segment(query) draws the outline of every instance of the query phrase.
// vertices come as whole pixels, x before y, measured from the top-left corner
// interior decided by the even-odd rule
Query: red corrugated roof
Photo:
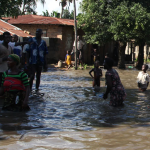
[[[21,15],[23,16],[18,16],[18,18],[14,19],[16,18],[6,18],[10,20],[7,21],[11,24],[50,24],[61,25],[65,25],[74,26],[74,20],[68,19],[62,19],[53,17],[49,17],[36,15]]]
[[[26,33],[24,33],[24,31],[19,28],[8,23],[0,19],[0,34],[4,34],[2,33],[7,31],[10,32],[11,36],[13,34],[15,34],[21,37],[27,37],[32,36]]]

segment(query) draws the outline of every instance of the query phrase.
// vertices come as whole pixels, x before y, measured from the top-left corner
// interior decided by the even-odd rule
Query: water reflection
[[[134,70],[118,70],[122,81],[127,93],[127,98],[125,102],[123,107],[119,107],[115,108],[108,105],[108,100],[103,100],[100,96],[105,90],[105,82],[104,75],[101,82],[101,88],[99,92],[95,95],[94,90],[92,87],[92,80],[89,76],[88,71],[90,70],[81,70],[73,71],[75,70],[65,71],[57,71],[49,70],[49,72],[42,74],[42,80],[40,88],[40,93],[44,93],[44,96],[35,95],[31,97],[29,103],[31,110],[25,113],[0,112],[0,130],[1,136],[9,136],[9,140],[6,140],[8,145],[12,138],[16,140],[27,140],[32,146],[33,140],[38,146],[38,142],[33,139],[40,136],[40,140],[43,136],[46,142],[45,137],[54,136],[51,140],[60,133],[73,132],[77,136],[77,132],[84,131],[83,135],[87,133],[90,139],[90,134],[87,132],[91,131],[95,138],[100,138],[100,136],[93,132],[98,128],[103,129],[104,132],[101,134],[106,134],[111,132],[115,128],[119,130],[121,125],[126,127],[131,126],[134,128],[137,127],[137,123],[140,127],[144,126],[149,127],[148,123],[150,119],[150,108],[149,97],[150,88],[145,92],[143,93],[138,90],[136,82],[138,71]],[[77,137],[80,142],[75,147],[85,148],[79,137]],[[130,136],[130,131],[128,131],[128,136]],[[71,138],[72,133],[71,133],[68,138]],[[103,76],[105,72],[103,69]],[[60,143],[66,139],[66,135],[65,138]],[[2,107],[1,103],[0,107]]]

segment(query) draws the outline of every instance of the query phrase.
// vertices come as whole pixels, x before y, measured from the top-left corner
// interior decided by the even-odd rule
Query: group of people
[[[16,35],[11,36],[10,32],[3,32],[3,40],[0,44],[0,95],[4,100],[2,109],[10,111],[21,111],[25,110],[25,111],[30,109],[28,105],[29,94],[32,90],[33,81],[36,73],[36,90],[39,91],[41,72],[43,67],[46,63],[46,54],[48,54],[48,50],[45,42],[42,38],[42,30],[37,28],[36,32],[36,36],[32,38],[29,38],[28,42],[17,42],[18,38]],[[103,96],[104,99],[107,99],[109,92],[110,94],[110,106],[118,106],[122,105],[126,97],[126,93],[124,88],[121,82],[119,75],[116,70],[112,68],[113,66],[113,60],[107,55],[104,61],[104,69],[107,69],[105,76],[106,80],[106,84],[107,86],[106,91]],[[97,54],[95,50],[93,59],[94,63],[94,67],[89,73],[93,79],[93,87],[100,87],[100,79],[102,76],[102,71],[99,67],[99,61],[96,60]],[[142,71],[138,75],[138,86],[141,91],[145,91],[149,84],[149,76],[146,71],[147,71],[148,67],[147,65],[142,65]],[[30,73],[23,71],[19,68],[20,61],[22,58],[22,49],[27,54],[27,58],[29,66]],[[69,69],[71,65],[71,52],[67,50],[66,61]],[[78,57],[81,58],[82,54],[81,48],[78,52]],[[23,49],[20,45],[24,45],[27,44]],[[95,72],[93,77],[92,72]]]
[[[83,64],[84,60],[83,49],[84,43],[80,38],[80,36],[77,36],[77,61],[78,65],[81,65],[82,70],[83,68]],[[72,52],[71,51],[67,51],[67,53],[65,57],[65,61],[67,65],[68,70],[70,68],[72,64],[71,63],[71,55],[74,55],[74,61],[75,59],[75,54],[76,56],[75,47],[75,40],[74,42]]]
[[[45,66],[46,62],[46,54],[48,54],[48,50],[46,44],[46,42],[41,38],[43,33],[41,29],[37,29],[36,32],[36,36],[32,38],[31,38],[26,42],[17,42],[13,37],[17,38],[17,35],[13,35],[11,38],[11,34],[8,32],[4,32],[3,35],[3,41],[0,42],[0,95],[4,100],[3,106],[2,108],[3,110],[14,111],[25,111],[30,109],[28,105],[28,103],[29,95],[32,90],[33,81],[36,73],[36,90],[39,90],[42,67]],[[31,71],[27,72],[23,71],[19,65],[22,58],[22,48],[27,55],[29,70]],[[16,46],[21,45],[25,45],[27,43],[26,48],[18,47]]]
[[[112,68],[113,64],[113,60],[110,58],[105,58],[104,65],[104,69],[107,69],[105,76],[106,80],[106,85],[107,85],[105,93],[103,94],[103,98],[106,99],[107,99],[109,92],[110,94],[110,100],[109,104],[112,106],[119,106],[123,105],[123,101],[125,100],[126,94],[125,90],[121,82],[119,75],[116,70]],[[93,87],[98,86],[96,87],[100,87],[100,79],[102,76],[102,71],[99,67],[99,61],[95,61],[94,66],[94,68],[90,70],[89,74],[90,74],[93,79]],[[92,72],[94,72],[94,76],[93,77]]]
[[[80,38],[80,36],[77,36],[77,64],[81,66],[81,69],[83,69],[84,59],[84,53],[83,48],[85,44]],[[67,66],[67,70],[68,69],[73,65],[71,64],[72,58],[72,54],[74,57],[74,61],[75,59],[75,54],[76,56],[75,47],[75,40],[74,42],[72,52],[69,50],[67,50],[67,53],[65,57],[65,62]],[[94,48],[91,54],[92,62],[93,63],[98,59],[99,55],[96,48]]]
[[[103,93],[103,98],[106,99],[107,99],[109,92],[110,94],[110,103],[108,103],[112,106],[119,106],[123,105],[123,101],[124,101],[126,97],[126,93],[124,88],[121,82],[119,75],[116,70],[112,68],[114,63],[112,59],[111,58],[110,59],[108,54],[106,54],[106,56],[104,60],[104,69],[106,69],[107,70],[105,75],[106,83],[106,90],[104,94]],[[141,90],[143,93],[148,88],[149,82],[149,76],[147,72],[146,72],[148,69],[148,65],[144,64],[142,67],[142,71],[140,71],[137,77],[138,81],[138,86],[140,91]],[[96,87],[100,87],[100,79],[102,76],[102,71],[99,67],[99,61],[95,61],[94,66],[94,68],[89,71],[90,76],[93,78],[93,87],[98,86]],[[92,72],[94,72],[94,76],[93,77]]]

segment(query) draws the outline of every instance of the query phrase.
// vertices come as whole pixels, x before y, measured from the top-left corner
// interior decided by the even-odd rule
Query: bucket
[[[58,62],[58,67],[62,68],[60,67],[62,67],[62,61],[60,59]]]

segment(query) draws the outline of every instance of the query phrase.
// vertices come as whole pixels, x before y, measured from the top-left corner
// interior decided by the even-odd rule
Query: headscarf
[[[15,61],[17,65],[20,63],[20,57],[19,56],[15,54],[12,54],[8,56],[14,60],[12,61]]]

